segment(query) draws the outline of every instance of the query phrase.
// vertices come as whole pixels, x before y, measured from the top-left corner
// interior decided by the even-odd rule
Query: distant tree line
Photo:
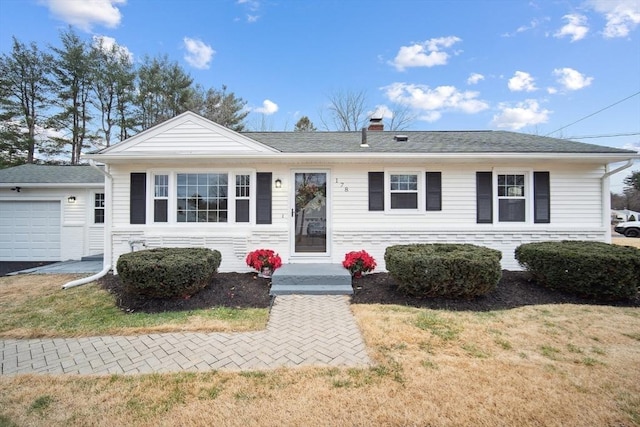
[[[631,172],[631,174],[624,178],[625,187],[622,193],[618,194],[614,193],[611,194],[611,205],[612,209],[620,210],[627,209],[638,212],[640,212],[640,170]]]
[[[72,28],[60,32],[60,45],[41,48],[36,43],[24,44],[14,37],[12,52],[0,55],[0,167],[45,161],[78,164],[81,153],[89,149],[104,148],[188,110],[195,112],[235,131],[245,131],[244,121],[249,112],[244,108],[247,103],[223,86],[219,88],[205,88],[193,82],[193,78],[176,62],[170,61],[166,55],[155,57],[145,56],[138,64],[134,63],[127,49],[114,43],[106,43],[104,38],[94,38],[91,42],[81,39]]]

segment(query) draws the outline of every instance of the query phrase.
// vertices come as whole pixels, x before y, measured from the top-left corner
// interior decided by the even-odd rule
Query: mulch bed
[[[399,291],[389,273],[375,273],[353,280],[354,292],[352,304],[396,304],[409,306],[460,311],[487,311],[508,309],[530,305],[551,304],[580,304],[640,307],[640,294],[629,300],[606,302],[582,298],[541,287],[530,281],[528,273],[505,270],[497,287],[494,291],[485,296],[472,299],[421,298],[406,295]],[[163,299],[143,298],[125,294],[119,276],[108,275],[101,279],[101,286],[114,295],[117,305],[124,311],[158,312],[203,309],[218,306],[238,308],[266,308],[270,306],[271,300],[269,293],[270,280],[261,278],[253,273],[218,273],[206,288],[187,299]]]

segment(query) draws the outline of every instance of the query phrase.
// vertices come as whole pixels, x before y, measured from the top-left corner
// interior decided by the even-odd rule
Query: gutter
[[[104,243],[104,250],[103,269],[96,274],[69,282],[63,285],[61,289],[66,289],[90,283],[103,277],[112,269],[111,236],[111,218],[112,214],[111,197],[113,181],[113,177],[105,170],[98,167],[93,159],[89,159],[89,164],[105,176],[105,201],[108,201],[105,207]]]

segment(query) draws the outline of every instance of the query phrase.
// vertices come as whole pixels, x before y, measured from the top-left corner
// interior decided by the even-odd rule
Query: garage
[[[0,201],[0,261],[59,261],[61,257],[61,209],[59,201]]]

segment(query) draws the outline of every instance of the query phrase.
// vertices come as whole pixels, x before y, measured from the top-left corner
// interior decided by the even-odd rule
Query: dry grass
[[[630,238],[616,237],[612,237],[612,243],[614,244],[626,246],[632,246],[640,249],[640,238]]]
[[[96,335],[129,335],[151,333],[186,331],[194,332],[203,331],[227,332],[256,330],[265,328],[268,316],[267,309],[249,309],[237,310],[220,307],[207,310],[199,310],[187,312],[173,312],[153,314],[139,313],[125,313],[116,308],[112,296],[94,284],[90,284],[66,290],[61,290],[61,285],[78,277],[73,275],[21,275],[0,278],[0,338],[74,337]]]
[[[486,313],[440,311],[393,306],[355,305],[353,309],[376,366],[366,369],[348,369],[324,368],[257,372],[95,377],[63,376],[32,376],[0,377],[0,425],[63,426],[175,426],[334,426],[338,425],[383,426],[631,426],[640,424],[640,309],[570,305],[536,306]]]

